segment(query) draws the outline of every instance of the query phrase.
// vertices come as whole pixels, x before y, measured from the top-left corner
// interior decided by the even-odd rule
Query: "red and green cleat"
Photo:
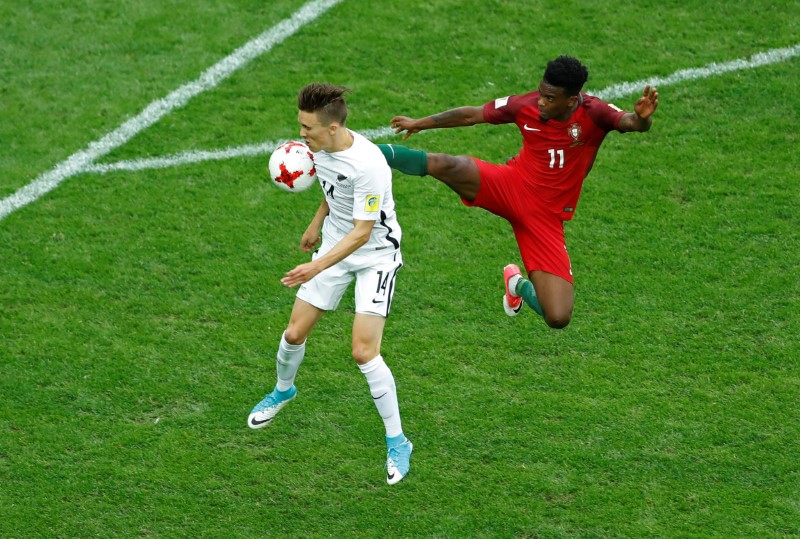
[[[521,310],[523,302],[522,298],[515,293],[510,286],[511,279],[515,276],[521,276],[521,272],[518,266],[514,264],[510,264],[505,267],[503,272],[505,287],[505,293],[503,297],[503,307],[506,314],[511,317],[516,316]]]

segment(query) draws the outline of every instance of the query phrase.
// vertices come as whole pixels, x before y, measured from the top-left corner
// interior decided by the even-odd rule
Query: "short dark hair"
[[[344,93],[349,93],[350,89],[343,86],[338,86],[326,83],[313,83],[304,87],[298,94],[298,108],[302,111],[312,113],[317,113],[321,122],[325,125],[329,125],[334,122],[344,126],[346,121],[348,109],[343,97]]]
[[[584,84],[588,79],[588,69],[575,58],[570,56],[562,55],[555,59],[548,62],[543,79],[552,86],[563,88],[568,96],[578,95]]]

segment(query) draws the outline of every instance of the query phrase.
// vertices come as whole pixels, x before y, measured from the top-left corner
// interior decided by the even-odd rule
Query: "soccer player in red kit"
[[[505,293],[502,301],[506,314],[513,317],[520,311],[523,301],[535,310],[551,328],[564,328],[571,319],[574,301],[572,270],[565,242],[563,222],[572,219],[585,177],[590,172],[600,145],[609,131],[649,131],[658,102],[657,90],[647,85],[631,113],[580,91],[588,78],[588,70],[575,57],[561,56],[549,62],[537,90],[526,94],[499,98],[480,106],[461,107],[419,119],[396,115],[390,122],[397,134],[404,132],[404,139],[425,129],[469,126],[481,123],[516,124],[523,136],[523,146],[518,155],[504,164],[492,164],[473,157],[424,152],[392,144],[378,144],[391,167],[412,175],[431,175],[446,184],[460,196],[465,205],[481,207],[509,221],[514,231],[528,279],[524,278],[516,265],[510,264],[504,268]]]

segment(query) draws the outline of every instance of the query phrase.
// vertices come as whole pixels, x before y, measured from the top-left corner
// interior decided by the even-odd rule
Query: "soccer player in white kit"
[[[300,135],[313,153],[318,178],[324,194],[324,199],[301,239],[300,248],[311,252],[321,240],[321,244],[310,262],[294,267],[280,281],[289,288],[300,285],[288,325],[282,336],[277,354],[277,380],[275,388],[254,407],[248,418],[248,426],[255,429],[268,425],[281,409],[296,397],[295,377],[305,354],[307,338],[326,311],[335,310],[348,287],[355,280],[355,314],[352,332],[352,355],[366,379],[375,404],[385,426],[387,447],[387,483],[395,484],[408,474],[413,446],[403,433],[394,377],[380,353],[384,325],[390,310],[397,272],[403,266],[400,246],[401,230],[396,218],[392,190],[392,174],[381,151],[363,136],[346,128],[347,105],[342,97],[349,89],[340,86],[314,83],[303,88],[298,95]]]

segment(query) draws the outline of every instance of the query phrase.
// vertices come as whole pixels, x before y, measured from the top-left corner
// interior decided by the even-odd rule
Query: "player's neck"
[[[336,132],[333,137],[331,147],[327,151],[331,153],[347,150],[354,144],[354,136],[348,129],[343,126],[341,126]]]
[[[574,105],[569,108],[560,116],[553,119],[559,122],[567,122],[571,117],[580,105],[580,101],[576,101]]]

